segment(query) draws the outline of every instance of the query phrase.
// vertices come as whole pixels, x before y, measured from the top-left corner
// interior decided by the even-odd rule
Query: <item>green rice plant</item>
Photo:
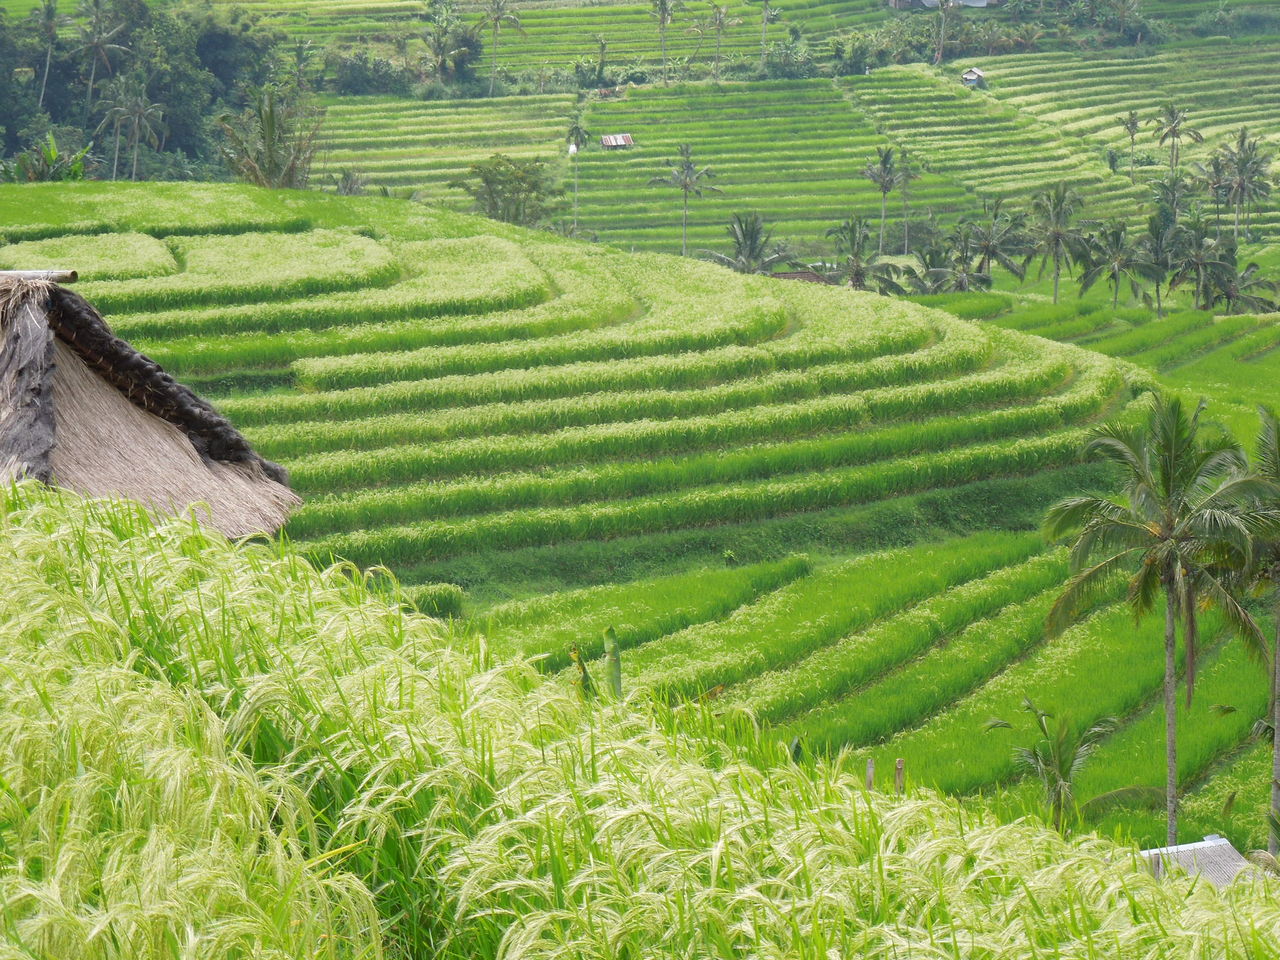
[[[861,557],[819,570],[737,610],[713,626],[683,630],[638,649],[628,660],[628,682],[667,697],[698,696],[713,688],[735,684],[762,671],[782,669],[856,629],[864,627],[906,603],[915,602],[1027,554],[1032,535],[989,532],[938,544],[925,544]]]
[[[953,587],[872,626],[842,638],[783,671],[766,672],[742,684],[734,692],[734,702],[750,710],[761,721],[775,724],[809,710],[794,726],[805,743],[819,749],[857,740],[830,728],[831,718],[861,712],[861,705],[870,699],[859,691],[873,679],[926,652],[937,643],[955,647],[949,636],[977,621],[983,621],[1064,579],[1065,557],[1056,553],[1030,559],[1018,558],[1015,563]],[[898,673],[874,691],[892,696],[905,685],[903,673]],[[1042,545],[1030,534],[1026,541],[1028,557]],[[825,716],[828,726],[819,733]]]
[[[1012,304],[1012,297],[997,293],[981,292],[983,293],[958,293],[940,294],[912,297],[911,301],[921,305],[943,310],[957,317],[968,320],[991,319],[1009,310]]]
[[[644,419],[672,419],[747,408],[754,405],[786,402],[872,387],[914,383],[971,371],[989,358],[992,346],[980,333],[970,330],[961,335],[949,335],[916,352],[881,356],[871,360],[820,365],[797,371],[779,371],[696,389],[612,391],[541,400],[476,405],[463,409],[441,410],[428,419],[415,413],[381,414],[360,394],[352,404],[348,392],[329,395],[322,406],[313,402],[295,414],[330,412],[333,419],[298,422],[287,418],[283,424],[247,428],[254,443],[282,458],[323,451],[369,449],[388,445],[482,436],[487,434],[547,432],[566,427]],[[238,422],[271,423],[269,405],[255,400],[252,404],[232,399],[219,405]]]
[[[376,241],[350,232],[314,230],[303,234],[244,234],[170,239],[169,246],[182,270],[166,276],[86,282],[78,290],[105,313],[123,310],[164,309],[182,305],[271,300],[346,289],[383,286],[400,279],[401,269],[392,253]]]
[[[1134,850],[1092,836],[1066,841],[1031,819],[1002,825],[981,808],[918,792],[901,800],[865,791],[849,757],[794,764],[709,711],[593,701],[519,663],[487,664],[475,649],[441,637],[439,625],[386,603],[346,570],[317,571],[287,553],[259,546],[234,547],[182,520],[156,527],[138,510],[87,504],[25,486],[6,492],[0,542],[9,575],[0,610],[10,660],[68,664],[100,675],[135,668],[143,681],[223,718],[222,736],[202,751],[243,751],[312,813],[304,852],[314,866],[344,877],[360,876],[376,894],[388,954],[449,959],[520,956],[532,960],[754,955],[826,960],[833,954],[887,960],[920,943],[955,955],[979,947],[1002,957],[1033,957],[1054,949],[1090,960],[1117,955],[1259,957],[1280,933],[1275,881],[1250,874],[1220,894],[1185,877],[1153,878]],[[223,934],[277,916],[302,944],[326,914],[298,888],[259,896],[226,918]],[[182,883],[166,887],[165,911],[181,937],[200,926],[208,901],[184,900]],[[200,806],[200,817],[226,829],[253,806],[227,799]],[[358,955],[355,935],[316,942],[325,956]],[[260,840],[230,836],[226,855],[264,857]],[[138,784],[155,791],[204,790],[203,777]],[[54,900],[40,916],[44,929],[64,914]],[[39,724],[58,722],[27,696]],[[154,955],[173,955],[163,940]]]
[[[1204,351],[1217,348],[1247,334],[1266,321],[1254,316],[1235,316],[1216,320],[1211,325],[1193,330],[1165,344],[1132,355],[1133,362],[1158,370],[1183,362]]]
[[[423,613],[438,618],[460,618],[463,614],[465,592],[459,585],[448,583],[426,583],[402,589],[404,597]]]
[[[793,557],[782,561],[719,569],[702,569],[623,584],[608,584],[502,604],[486,612],[479,625],[491,648],[500,656],[517,655],[536,660],[542,670],[561,670],[569,665],[571,649],[578,649],[583,657],[596,658],[603,654],[602,639],[605,629],[612,629],[622,650],[629,649],[699,624],[710,624],[736,609],[811,573],[812,567],[806,557]]]
[[[319,492],[366,484],[374,475],[382,483],[557,466],[568,462],[624,460],[807,435],[912,416],[920,417],[956,406],[980,407],[1026,399],[1060,382],[1064,369],[1048,367],[1025,372],[998,370],[986,375],[913,387],[893,388],[672,421],[635,421],[580,428],[566,428],[552,434],[483,438],[416,446],[403,445],[381,451],[373,464],[339,452],[297,460],[292,464],[293,480],[303,489]],[[1069,395],[1042,403],[968,417],[905,425],[874,432],[827,436],[768,449],[753,448],[677,460],[652,460],[570,472],[563,477],[513,474],[507,479],[468,479],[472,487],[451,492],[419,483],[415,490],[427,510],[447,510],[447,498],[502,497],[502,483],[528,490],[526,497],[543,497],[553,504],[569,496],[572,488],[596,491],[598,497],[674,488],[689,483],[727,482],[783,472],[863,462],[877,456],[900,455],[1062,424],[1083,411]],[[372,509],[379,500],[388,508],[410,492],[393,488],[363,504]]]
[[[46,270],[75,269],[82,281],[105,280],[119,280],[167,275],[177,271],[178,266],[170,250],[161,241],[141,233],[118,232],[108,235],[81,236],[73,234],[0,246],[0,269],[21,270]]]
[[[1012,717],[1025,697],[1079,729],[1104,717],[1125,715],[1144,702],[1161,683],[1163,665],[1149,651],[1158,648],[1163,625],[1152,621],[1134,626],[1130,612],[1120,604],[1100,612],[1052,642],[1039,647],[1035,656],[1019,661],[954,706],[870,752],[882,766],[891,765],[894,757],[904,757],[917,782],[933,784],[948,791],[967,791],[1010,780],[1015,772],[1008,731],[983,732],[983,724],[992,717]],[[1203,617],[1203,635],[1212,637],[1221,628],[1218,615]],[[1056,594],[1044,599],[1050,604]]]
[[[1169,315],[1164,320],[1151,322],[1140,327],[1106,336],[1089,342],[1089,348],[1111,356],[1130,356],[1165,344],[1174,339],[1212,323],[1214,318],[1211,313],[1203,311],[1186,311]]]
[[[1268,738],[1261,737],[1245,743],[1212,772],[1201,784],[1182,798],[1180,805],[1180,822],[1188,836],[1204,836],[1215,832],[1228,836],[1240,850],[1267,849],[1269,826],[1266,814],[1270,808],[1270,785],[1272,777],[1272,747]]]

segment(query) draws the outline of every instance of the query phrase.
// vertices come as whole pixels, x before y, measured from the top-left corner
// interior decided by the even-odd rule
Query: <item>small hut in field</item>
[[[113,496],[137,500],[157,514],[179,514],[195,508],[198,518],[231,537],[277,531],[300,500],[290,489],[284,469],[258,456],[239,432],[212,407],[123,340],[115,337],[100,314],[82,297],[50,279],[74,279],[74,274],[0,273],[0,480],[29,476],[91,496]]]

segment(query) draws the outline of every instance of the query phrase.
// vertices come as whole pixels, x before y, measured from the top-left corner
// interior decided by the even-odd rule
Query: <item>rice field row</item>
[[[1183,143],[1184,163],[1199,162],[1243,125],[1265,141],[1273,152],[1280,141],[1280,128],[1274,107],[1280,88],[1273,66],[1280,45],[1271,37],[1236,40],[1218,39],[1171,47],[1149,57],[1056,53],[1004,57],[986,64],[991,95],[1012,108],[1088,145],[1092,153],[1114,148],[1122,159],[1120,171],[1127,178],[1130,141],[1117,120],[1133,109],[1145,122],[1164,104],[1172,101],[1188,112],[1189,125],[1204,134],[1204,144]],[[1167,169],[1168,147],[1159,147],[1148,126],[1138,135],[1137,150],[1156,159],[1156,166],[1137,169],[1138,177],[1150,179],[1163,175],[1160,163]],[[1273,199],[1263,206],[1256,219],[1258,227],[1270,232],[1280,225],[1280,208]]]

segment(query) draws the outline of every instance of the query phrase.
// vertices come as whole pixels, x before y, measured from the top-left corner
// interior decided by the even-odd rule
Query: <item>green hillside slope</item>
[[[863,790],[859,772],[843,762],[794,764],[780,752],[753,746],[710,712],[650,710],[637,703],[587,705],[569,686],[545,681],[525,664],[489,661],[472,643],[446,638],[440,625],[386,604],[342,569],[320,573],[286,551],[230,544],[180,521],[156,528],[136,511],[60,498],[28,485],[0,493],[0,553],[7,579],[0,601],[0,917],[0,951],[15,957],[158,960],[180,956],[355,960],[439,958],[554,960],[768,956],[812,960],[982,954],[1002,957],[1212,956],[1232,960],[1267,957],[1280,934],[1276,880],[1251,872],[1223,893],[1179,875],[1157,881],[1135,851],[1091,837],[1069,842],[1029,820],[1002,826],[980,809],[918,793],[902,800]]]

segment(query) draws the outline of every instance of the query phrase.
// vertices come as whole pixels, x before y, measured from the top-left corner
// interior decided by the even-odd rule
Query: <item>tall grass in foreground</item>
[[[1031,820],[1003,826],[985,814],[924,793],[899,801],[864,793],[843,760],[796,766],[751,739],[749,725],[689,709],[669,711],[633,703],[585,705],[571,688],[542,679],[527,663],[490,663],[482,650],[448,642],[439,625],[383,602],[345,568],[318,572],[296,556],[263,547],[236,547],[181,520],[155,527],[135,510],[87,503],[23,485],[0,496],[0,559],[7,573],[0,614],[8,689],[87,682],[53,699],[23,693],[24,708],[38,725],[84,713],[85,738],[49,737],[50,762],[27,749],[6,751],[0,885],[6,892],[41,887],[44,896],[7,896],[0,908],[0,954],[21,957],[147,956],[119,945],[141,913],[149,926],[150,955],[313,957],[359,955],[359,930],[333,944],[316,932],[327,916],[357,928],[361,910],[331,912],[331,904],[363,902],[354,877],[375,893],[388,954],[409,958],[579,958],[1080,957],[1272,957],[1280,934],[1280,899],[1275,881],[1251,874],[1223,893],[1181,877],[1155,881],[1131,852],[1094,838],[1067,842]],[[30,866],[59,844],[82,844],[89,862],[154,883],[124,859],[100,856],[118,827],[140,851],[157,832],[196,850],[154,903],[124,887],[105,903],[100,888],[68,886]],[[113,750],[120,726],[93,722],[94,690],[111,682],[143,691],[136,708],[197,717],[200,732],[180,740],[195,762],[233,771],[243,793],[146,752],[175,738],[139,713],[137,759],[105,776],[91,750]],[[294,872],[272,872],[245,898],[183,884],[227,861],[237,866],[227,884],[243,883],[281,842]],[[93,790],[103,820],[82,832],[46,798]],[[280,796],[269,817],[249,830],[264,789]],[[227,944],[217,937],[239,929],[265,939]],[[313,938],[265,941],[268,933],[296,928]],[[79,931],[75,945],[49,939],[59,925]]]

